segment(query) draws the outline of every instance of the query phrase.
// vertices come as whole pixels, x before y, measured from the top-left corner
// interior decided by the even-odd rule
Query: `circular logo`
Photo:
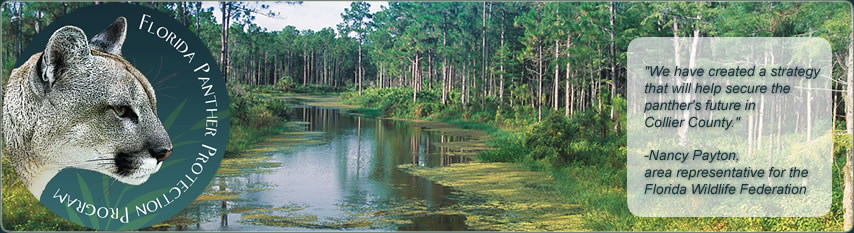
[[[39,33],[22,53],[5,87],[3,106],[3,146],[23,184],[49,209],[71,222],[99,230],[134,230],[158,223],[180,212],[205,190],[219,166],[226,148],[230,118],[227,91],[217,64],[204,43],[185,26],[169,16],[146,7],[117,3],[109,3],[83,8],[58,19]]]

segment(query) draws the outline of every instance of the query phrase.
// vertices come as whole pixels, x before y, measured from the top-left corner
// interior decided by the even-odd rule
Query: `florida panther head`
[[[123,183],[138,185],[147,181],[152,174],[158,171],[163,161],[172,153],[172,143],[157,115],[155,92],[146,77],[121,56],[121,49],[126,37],[127,23],[125,18],[119,17],[114,23],[89,41],[81,29],[73,26],[64,26],[53,33],[46,45],[45,50],[32,56],[26,63],[12,71],[3,102],[3,132],[4,146],[15,169],[29,189],[39,198],[48,181],[64,168],[75,168],[91,170],[110,176]]]

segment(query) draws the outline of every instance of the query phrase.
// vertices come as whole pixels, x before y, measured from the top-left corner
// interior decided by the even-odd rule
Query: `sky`
[[[349,8],[351,2],[339,1],[305,1],[301,4],[295,5],[274,2],[264,3],[270,5],[270,9],[279,15],[273,18],[262,15],[255,15],[255,24],[268,29],[268,31],[278,31],[288,25],[292,25],[301,30],[309,29],[318,31],[326,27],[331,27],[337,31],[336,25],[342,22],[341,13],[343,13],[345,8]],[[219,10],[219,2],[203,1],[203,8],[214,7],[217,22],[221,23],[221,14]],[[383,1],[369,1],[370,5],[370,12],[374,13],[381,10],[380,6],[388,6],[387,2]]]

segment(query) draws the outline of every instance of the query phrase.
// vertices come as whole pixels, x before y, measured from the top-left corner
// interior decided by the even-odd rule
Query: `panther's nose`
[[[172,148],[160,147],[162,148],[157,148],[150,151],[151,155],[159,162],[163,161],[170,156],[172,152]]]

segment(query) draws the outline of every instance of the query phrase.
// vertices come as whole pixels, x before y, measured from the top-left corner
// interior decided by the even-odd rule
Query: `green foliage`
[[[345,103],[373,108],[381,111],[384,116],[432,120],[453,120],[457,119],[466,120],[470,122],[493,123],[500,118],[504,121],[504,119],[498,112],[497,100],[493,98],[489,98],[483,109],[479,108],[474,109],[461,106],[453,99],[459,97],[459,92],[454,92],[448,93],[451,97],[444,106],[441,102],[441,97],[442,93],[440,89],[432,89],[419,91],[417,94],[417,102],[413,103],[412,99],[413,91],[411,88],[365,88],[360,96],[358,92],[345,92],[340,96]],[[528,118],[528,116],[520,116],[518,117]]]
[[[299,85],[285,84],[279,83],[276,85],[265,85],[259,86],[252,88],[252,91],[267,94],[304,94],[323,95],[339,93],[349,91],[349,87],[337,87],[333,86],[316,84],[303,85]],[[290,82],[286,80],[283,82]]]
[[[612,123],[604,115],[590,111],[579,113],[571,119],[560,114],[551,113],[543,122],[534,125],[528,134],[526,144],[531,150],[529,156],[533,161],[546,160],[545,165],[560,167],[570,162],[584,162],[595,165],[609,165],[617,167],[621,164],[619,160],[624,161],[625,154],[617,154],[621,151],[625,151],[625,137],[620,141],[618,135],[612,131]]]
[[[358,92],[349,92],[342,94],[342,98],[346,103],[364,106],[372,106],[382,111],[384,115],[396,117],[411,117],[416,115],[416,107],[419,105],[412,103],[411,99],[413,91],[411,88],[384,88],[382,89],[374,88],[364,90],[360,96]],[[418,95],[421,96],[425,96],[424,91]]]
[[[527,146],[533,148],[529,156],[535,160],[547,159],[554,163],[564,163],[568,161],[577,159],[577,155],[572,153],[572,149],[570,145],[580,139],[573,133],[578,132],[577,125],[570,122],[564,117],[556,114],[552,114],[543,121],[543,122],[534,126],[526,142]]]
[[[369,11],[370,3],[366,2],[352,2],[349,8],[345,8],[345,12],[341,14],[344,22],[338,26],[338,28],[344,35],[352,33],[358,34],[359,40],[362,40],[367,32],[371,29],[371,23],[366,19],[370,19],[372,16]]]
[[[506,131],[501,131],[501,132],[493,134],[494,138],[487,144],[497,149],[493,150],[482,151],[478,156],[479,159],[489,162],[522,162],[529,152],[529,148],[525,144],[524,134]]]
[[[231,111],[232,115],[229,142],[226,149],[225,157],[233,157],[237,156],[242,152],[271,135],[281,132],[285,130],[286,117],[288,113],[287,103],[283,100],[274,98],[264,98],[255,93],[248,92],[242,85],[231,85],[229,88],[231,99]]]
[[[291,77],[289,76],[281,76],[276,82],[274,86],[279,89],[288,89],[295,88],[297,85],[296,81]]]
[[[834,131],[833,139],[834,143],[833,152],[834,158],[843,159],[845,158],[846,152],[850,150],[852,146],[852,136],[840,130],[841,131]]]
[[[30,231],[36,229],[44,231],[65,231],[92,230],[70,222],[58,216],[49,210],[36,199],[21,181],[12,166],[7,156],[3,155],[2,160],[2,191],[2,224],[4,230],[11,231]]]

